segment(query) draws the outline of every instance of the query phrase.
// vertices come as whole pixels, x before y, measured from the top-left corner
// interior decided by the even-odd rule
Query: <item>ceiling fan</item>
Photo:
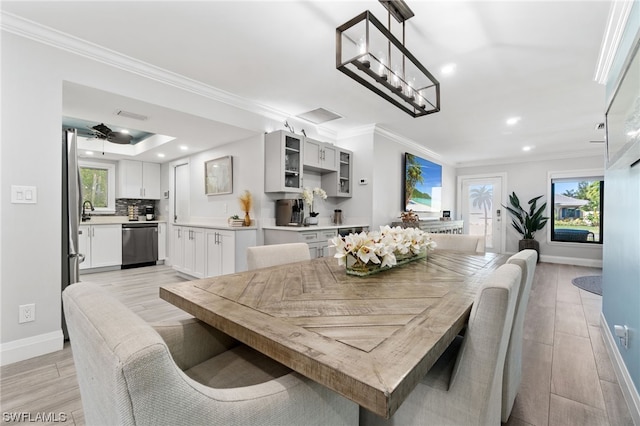
[[[103,123],[94,126],[90,128],[93,132],[93,136],[98,139],[102,139],[112,143],[121,144],[130,144],[132,137],[131,135],[121,132],[115,132],[113,131]]]

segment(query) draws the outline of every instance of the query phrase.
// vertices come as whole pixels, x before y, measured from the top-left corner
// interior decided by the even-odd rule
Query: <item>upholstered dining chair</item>
[[[284,244],[277,244],[249,247],[247,250],[247,258],[248,270],[252,270],[267,267],[307,260],[310,260],[310,255],[309,246],[305,243],[286,243]]]
[[[492,273],[478,289],[471,312],[467,330],[464,337],[458,335],[452,344],[418,384],[390,419],[386,420],[360,407],[360,425],[499,425],[501,414],[501,390],[505,356],[509,340],[521,278],[521,268],[515,265],[505,264]]]
[[[506,263],[518,265],[522,271],[522,277],[520,287],[514,318],[514,323],[512,329],[506,356],[503,378],[502,393],[502,412],[501,416],[502,422],[507,422],[512,410],[521,381],[522,375],[521,369],[522,363],[523,325],[536,266],[537,262],[537,251],[528,249],[519,252],[509,258]]]
[[[481,254],[485,253],[485,247],[484,236],[480,236],[464,234],[444,234],[434,233],[430,235],[433,241],[435,241],[437,245],[435,250],[441,250],[462,252],[471,253],[477,253]]]
[[[201,322],[193,319],[154,327],[143,320],[98,286],[90,283],[78,283],[67,287],[63,293],[63,303],[86,423],[92,425],[276,425],[327,424],[358,425],[358,405],[311,381]]]

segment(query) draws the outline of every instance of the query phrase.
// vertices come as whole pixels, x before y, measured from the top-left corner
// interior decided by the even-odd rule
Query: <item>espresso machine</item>
[[[146,219],[147,221],[154,220],[155,218],[155,211],[154,206],[146,206],[145,209],[145,213]]]
[[[281,199],[276,201],[276,226],[303,226],[304,212],[304,203],[303,199]]]

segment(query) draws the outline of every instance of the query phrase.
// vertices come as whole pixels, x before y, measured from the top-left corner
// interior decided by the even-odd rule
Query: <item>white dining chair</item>
[[[537,262],[537,251],[528,249],[519,252],[509,258],[506,263],[518,265],[522,271],[522,276],[518,298],[514,318],[514,323],[512,329],[506,356],[503,378],[502,393],[502,422],[507,422],[512,410],[521,381],[522,375],[522,356],[523,330],[524,320],[534,275]]]
[[[301,261],[310,260],[310,255],[309,246],[305,243],[287,243],[285,244],[278,244],[258,246],[249,247],[247,250],[247,260],[248,270],[251,270]]]
[[[520,267],[510,264],[504,264],[490,275],[478,290],[472,307],[467,330],[464,336],[457,336],[452,344],[418,384],[394,414],[387,420],[361,407],[360,412],[360,426],[379,425],[476,425],[480,426],[500,424],[501,412],[501,391],[505,357],[513,321],[522,273]]]
[[[477,253],[481,254],[485,253],[485,247],[484,236],[480,236],[464,234],[456,234],[434,233],[430,235],[432,240],[436,242],[435,251],[441,250],[462,252],[469,253]]]
[[[169,323],[150,325],[96,284],[84,282],[68,286],[62,294],[63,304],[79,386],[84,416],[88,425],[206,425],[230,426],[277,425],[358,425],[358,405],[293,371],[195,318]]]

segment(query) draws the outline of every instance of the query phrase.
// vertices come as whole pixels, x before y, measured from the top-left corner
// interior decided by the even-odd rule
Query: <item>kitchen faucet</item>
[[[88,220],[89,216],[85,211],[87,205],[87,203],[91,211],[94,211],[95,209],[90,200],[85,200],[82,206],[82,221],[84,221]]]

